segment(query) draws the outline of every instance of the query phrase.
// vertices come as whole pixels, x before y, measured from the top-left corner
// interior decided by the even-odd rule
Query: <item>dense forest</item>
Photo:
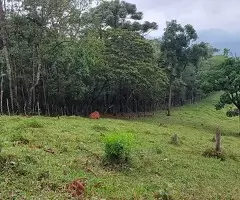
[[[197,42],[198,34],[191,24],[181,25],[176,20],[166,21],[166,27],[158,27],[156,22],[144,21],[144,14],[138,10],[136,5],[123,1],[57,0],[0,0],[0,67],[1,79],[0,88],[1,92],[0,113],[54,115],[58,114],[69,115],[87,115],[91,112],[96,110],[103,113],[119,114],[137,112],[151,112],[158,109],[166,109],[170,115],[171,106],[178,106],[188,103],[192,103],[204,97],[206,90],[202,90],[205,80],[203,71],[208,71],[213,66],[223,61],[214,54],[218,50],[203,42]],[[164,34],[157,39],[151,40],[146,39],[146,35],[157,29],[164,29]]]

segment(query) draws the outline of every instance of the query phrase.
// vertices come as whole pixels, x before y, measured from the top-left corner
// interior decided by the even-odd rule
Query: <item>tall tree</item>
[[[169,78],[169,82],[168,105],[168,116],[172,115],[170,113],[172,101],[172,89],[174,81],[178,78],[180,78],[187,65],[189,64],[190,60],[189,58],[191,43],[197,39],[197,34],[195,30],[192,25],[185,25],[183,28],[181,24],[178,24],[176,20],[172,20],[172,21],[166,23],[166,28],[164,29],[164,33],[162,37],[162,41],[161,48],[163,55],[163,65],[165,68]]]
[[[165,90],[165,83],[167,79],[162,69],[157,68],[157,64],[154,59],[154,50],[151,44],[147,41],[138,33],[120,29],[108,30],[105,39],[106,43],[106,47],[107,59],[112,70],[112,81],[114,81],[113,88],[116,92],[116,100],[119,101],[119,104],[121,112],[128,107],[127,103],[131,100],[131,102],[137,104],[133,109],[135,111],[140,110],[144,111],[144,106],[146,106],[148,101],[145,97],[148,96],[153,98],[161,96],[162,98]],[[141,104],[141,109],[139,108],[139,104]]]
[[[229,57],[225,57],[228,55],[224,55],[222,62],[214,67],[211,68],[206,70],[203,70],[200,75],[200,81],[202,89],[207,92],[219,91],[223,92],[221,96],[220,97],[219,101],[215,106],[217,110],[223,109],[226,105],[232,105],[237,109],[233,110],[230,110],[226,113],[228,117],[239,116],[239,134],[240,132],[240,62],[239,58]]]
[[[155,30],[159,27],[158,26],[156,22],[152,22],[146,21],[142,23],[140,22],[143,18],[143,13],[138,11],[136,5],[123,1],[117,0],[113,0],[115,1],[104,1],[101,3],[96,7],[91,9],[89,13],[86,13],[84,19],[89,22],[88,26],[92,26],[96,29],[97,29],[100,35],[101,38],[104,30],[109,27],[117,29],[118,28],[124,29],[132,31],[138,32],[141,34],[146,34],[150,31]]]
[[[6,28],[5,13],[3,8],[3,4],[2,0],[0,0],[0,33],[1,35],[0,39],[2,42],[4,56],[7,68],[7,71],[9,83],[9,88],[11,104],[11,108],[14,112],[14,101],[13,92],[12,75],[12,69],[9,57],[9,54],[7,44],[7,32]]]
[[[215,67],[202,72],[201,77],[202,82],[201,85],[203,89],[209,92],[214,91],[222,91],[224,92],[221,96],[220,100],[216,106],[217,109],[222,109],[227,104],[233,104],[239,111],[240,109],[240,60],[237,58],[226,58],[221,64]]]

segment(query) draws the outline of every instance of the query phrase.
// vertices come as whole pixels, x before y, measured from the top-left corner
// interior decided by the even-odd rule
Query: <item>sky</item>
[[[172,19],[176,19],[179,23],[183,24],[189,24],[193,25],[196,30],[217,29],[221,29],[227,31],[233,32],[240,31],[240,26],[238,26],[240,17],[240,10],[239,12],[240,4],[240,0],[183,0],[126,0],[127,2],[136,4],[138,10],[144,12],[144,20],[157,22],[159,26],[159,30],[151,33],[152,36],[157,36],[162,33],[167,21],[169,21]]]

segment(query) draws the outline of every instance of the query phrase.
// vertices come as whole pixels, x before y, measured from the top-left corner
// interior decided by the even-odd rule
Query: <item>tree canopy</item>
[[[227,104],[234,105],[239,111],[240,109],[240,61],[238,58],[228,57],[222,61],[222,63],[212,68],[202,72],[201,77],[202,78],[201,85],[204,90],[209,92],[216,91],[222,91],[223,93],[220,98],[220,100],[216,106],[216,109],[222,109]]]
[[[199,79],[199,73],[212,64],[210,60],[213,56],[214,48],[204,42],[196,43],[197,33],[192,25],[182,25],[173,20],[166,23],[163,36],[159,39],[149,40],[144,36],[159,27],[156,22],[144,21],[144,13],[138,10],[136,5],[125,1],[100,1],[96,5],[96,1],[86,0],[57,1],[53,0],[10,0],[5,4],[0,0],[0,61],[1,83],[0,87],[1,93],[0,103],[1,113],[16,113],[54,115],[58,114],[65,115],[86,115],[93,111],[97,110],[102,113],[116,114],[129,112],[144,113],[164,108],[168,105],[169,111],[171,106],[176,106],[202,98],[202,94],[200,86],[205,80]]]

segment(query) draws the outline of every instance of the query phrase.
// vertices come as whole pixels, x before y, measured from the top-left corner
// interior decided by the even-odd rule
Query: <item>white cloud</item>
[[[139,11],[143,11],[144,15],[144,20],[155,21],[159,24],[159,30],[151,34],[155,36],[160,34],[163,30],[166,22],[172,19],[176,19],[179,23],[184,24],[192,24],[197,30],[210,29],[220,29],[228,31],[240,31],[240,26],[238,26],[238,22],[240,17],[239,6],[240,8],[240,1],[238,0],[181,0],[125,0],[128,2],[136,4]]]

